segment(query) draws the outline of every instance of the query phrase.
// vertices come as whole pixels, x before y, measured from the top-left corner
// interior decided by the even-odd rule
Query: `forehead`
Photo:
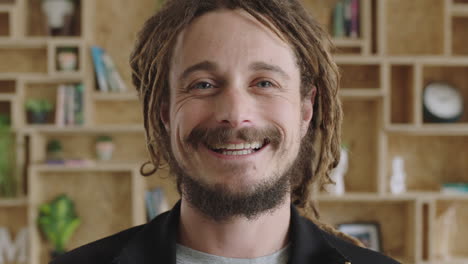
[[[205,14],[197,18],[179,34],[174,51],[172,62],[172,67],[187,67],[191,65],[205,61],[212,61],[222,66],[229,67],[241,66],[255,62],[262,62],[274,64],[280,66],[287,71],[292,71],[296,70],[296,62],[294,53],[290,46],[268,27],[261,23],[245,11],[241,10],[228,10],[222,9]]]

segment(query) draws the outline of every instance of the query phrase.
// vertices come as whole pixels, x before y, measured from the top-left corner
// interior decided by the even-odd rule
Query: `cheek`
[[[200,124],[209,114],[211,108],[200,100],[191,100],[179,105],[175,105],[171,110],[171,136],[174,144],[178,141],[182,142],[194,128]]]

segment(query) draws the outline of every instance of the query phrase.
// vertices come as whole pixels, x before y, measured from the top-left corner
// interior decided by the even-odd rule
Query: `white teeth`
[[[231,144],[223,144],[217,145],[213,147],[214,149],[233,150],[237,150],[256,149],[260,148],[264,145],[262,143],[258,142],[252,142],[250,143]]]
[[[250,154],[254,152],[253,150],[242,150],[238,151],[223,151],[222,154],[225,155],[246,155]]]

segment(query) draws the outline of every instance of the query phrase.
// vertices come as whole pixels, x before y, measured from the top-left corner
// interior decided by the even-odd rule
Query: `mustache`
[[[248,142],[256,142],[269,143],[274,149],[278,148],[281,141],[281,133],[278,128],[271,125],[263,128],[246,127],[238,129],[227,127],[205,128],[201,127],[197,127],[192,130],[190,134],[186,137],[185,142],[190,145],[195,149],[201,144],[205,144],[211,146],[223,144],[231,140],[239,139]]]

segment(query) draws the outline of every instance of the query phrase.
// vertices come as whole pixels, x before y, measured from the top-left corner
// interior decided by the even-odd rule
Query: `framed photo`
[[[357,222],[353,223],[344,223],[338,225],[338,230],[359,240],[368,248],[380,252],[382,248],[380,226],[377,222]]]

